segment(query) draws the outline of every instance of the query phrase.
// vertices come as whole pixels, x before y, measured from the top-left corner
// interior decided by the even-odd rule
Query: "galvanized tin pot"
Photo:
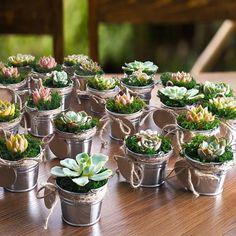
[[[29,161],[27,159],[27,164],[21,165],[23,166],[14,167],[14,169],[16,173],[16,179],[14,183],[10,186],[9,187],[5,187],[5,189],[11,192],[26,192],[31,190],[35,188],[37,184],[39,169],[39,163],[35,161]],[[36,157],[37,159],[42,158],[43,152],[42,148],[40,154]]]
[[[68,110],[70,106],[70,103],[72,95],[73,88],[73,84],[72,82],[69,86],[62,88],[48,88],[53,92],[59,92],[57,93],[61,96],[62,102],[62,111]]]
[[[85,152],[89,154],[91,153],[92,141],[93,136],[95,135],[97,130],[96,127],[92,128],[93,129],[86,130],[77,134],[69,133],[58,130],[55,126],[55,142],[59,143],[62,149],[62,145],[63,147],[65,155],[61,156],[61,152],[60,154],[57,153],[57,149],[51,148],[52,152],[59,158],[62,159],[67,157],[71,158],[75,158],[78,153],[82,153]]]
[[[11,121],[7,122],[0,122],[0,129],[2,129],[7,132],[9,132],[13,134],[16,134],[18,132],[20,125],[21,119],[22,121],[22,112],[19,117]]]
[[[38,111],[37,109],[28,107],[26,102],[25,108],[30,120],[30,131],[29,131],[33,136],[40,137],[44,137],[48,135],[53,133],[54,131],[53,125],[51,121],[58,115],[62,112],[62,108],[61,106],[58,108],[53,110],[43,111]]]
[[[198,194],[202,195],[206,195],[213,196],[222,193],[227,170],[224,170],[220,169],[220,167],[225,164],[221,163],[202,163],[198,161],[194,160],[186,155],[185,154],[186,161],[190,163],[196,170],[206,172],[216,177],[216,180],[212,180],[208,178],[201,178],[200,180],[196,178],[192,178],[192,183],[195,190]],[[219,169],[218,171],[211,171],[212,168],[217,169],[215,168],[219,168]]]
[[[140,187],[141,186],[146,187],[157,187],[161,185],[165,182],[166,174],[166,172],[168,161],[171,156],[173,152],[173,150],[172,150],[168,153],[162,156],[158,155],[148,155],[135,153],[130,150],[126,147],[125,148],[125,152],[128,157],[137,165],[141,168],[142,173],[143,171],[143,176]]]
[[[148,104],[149,104],[151,97],[151,93],[155,85],[154,81],[152,84],[145,86],[141,86],[143,87],[136,86],[126,85],[125,83],[121,82],[121,85],[127,88],[132,91],[132,92],[137,93],[138,96]]]
[[[90,108],[92,112],[99,114],[103,113],[105,110],[105,105],[106,99],[113,98],[119,93],[119,89],[120,88],[116,87],[113,89],[100,91],[96,89],[90,88],[92,87],[87,86],[87,91],[91,96],[89,97],[90,103],[91,108]]]
[[[110,118],[110,137],[118,141],[120,141],[124,139],[127,134],[124,133],[120,135],[120,128],[118,124],[113,118],[117,118],[122,120],[125,119],[129,121],[129,125],[128,123],[129,128],[135,130],[133,131],[137,131],[139,126],[141,115],[142,117],[143,111],[144,110],[141,110],[135,113],[129,114],[123,114],[115,113],[110,111],[105,107],[106,112]],[[117,132],[118,130],[119,132]],[[131,126],[133,127],[130,127]]]
[[[181,107],[174,107],[168,106],[161,102],[161,106],[163,109],[167,109],[173,111],[174,114],[179,114],[186,111],[187,109],[188,111],[188,107],[187,106]]]
[[[75,193],[67,191],[63,189],[57,185],[58,193],[61,201],[62,219],[68,224],[74,226],[88,226],[92,225],[96,223],[100,220],[101,214],[102,201],[104,196],[106,192],[107,184],[102,187],[98,189],[91,190],[90,192],[86,193]]]

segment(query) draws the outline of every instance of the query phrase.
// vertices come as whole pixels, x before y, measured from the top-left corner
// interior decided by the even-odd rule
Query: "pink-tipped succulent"
[[[116,103],[118,103],[126,106],[127,105],[131,104],[134,100],[134,97],[130,95],[131,94],[127,91],[125,92],[127,93],[125,93],[121,91],[115,98]]]
[[[210,112],[209,112],[207,107],[205,108],[204,109],[201,105],[197,107],[191,107],[189,111],[187,111],[186,117],[188,121],[198,121],[196,122],[203,121],[208,121],[210,122],[215,120],[215,116]]]
[[[32,94],[33,98],[33,101],[35,105],[37,104],[41,101],[45,102],[46,101],[50,101],[51,99],[51,93],[49,88],[46,88],[42,87],[39,89],[35,89]]]
[[[44,57],[46,56],[42,57],[41,57],[39,61],[39,64],[42,68],[51,69],[57,66],[57,64],[54,58],[50,56],[48,57]]]
[[[172,73],[171,75],[171,79],[172,81],[181,82],[191,82],[193,78],[192,77],[190,74],[191,73],[182,72],[184,71],[180,72],[179,71],[176,73]]]
[[[10,77],[17,77],[19,76],[18,69],[15,67],[16,68],[12,67],[3,67],[2,70],[2,72],[4,76],[9,78]]]

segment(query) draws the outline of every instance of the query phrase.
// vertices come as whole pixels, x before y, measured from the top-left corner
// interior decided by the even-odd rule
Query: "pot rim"
[[[116,85],[113,89],[103,90],[101,90],[95,89],[87,85],[87,90],[90,91],[98,93],[104,93],[117,92],[115,91],[119,89],[120,88]]]
[[[40,152],[36,155],[38,156],[31,157],[27,157],[28,158],[32,159],[31,158],[32,158],[33,161],[34,158],[37,158],[43,154],[43,149],[41,145],[39,145],[40,149]],[[17,165],[18,161],[24,160],[22,159],[27,158],[25,157],[23,157],[24,158],[22,158],[17,161],[13,161],[5,159],[2,158],[2,159],[11,163],[16,163]],[[35,165],[40,163],[36,162],[35,161],[36,164]],[[27,161],[31,161],[31,160],[27,159]]]
[[[78,193],[69,191],[64,189],[57,184],[57,181],[55,181],[56,188],[57,188],[62,191],[68,194],[79,196],[79,195],[84,196],[94,193],[99,192],[101,190],[102,190],[107,187],[108,183],[108,182],[99,188],[95,189],[91,189],[89,192],[85,193]]]
[[[181,126],[176,122],[176,125],[180,128],[185,131],[197,133],[201,133],[205,134],[210,133],[214,131],[218,131],[220,128],[220,123],[217,127],[207,130],[191,130],[184,128]]]
[[[219,162],[213,162],[205,163],[195,160],[187,155],[185,152],[185,148],[183,151],[184,155],[185,158],[189,160],[189,161],[202,166],[206,166],[204,167],[208,166],[210,167],[214,165],[220,166],[224,164],[225,163],[229,162],[231,161]]]
[[[182,110],[187,109],[188,105],[186,105],[182,107],[176,107],[165,105],[162,101],[161,104],[162,107],[174,110]]]
[[[0,86],[8,88],[9,86],[9,88],[14,87],[13,89],[16,89],[14,88],[19,87],[25,85],[27,82],[27,75],[26,78],[23,80],[17,83],[4,84],[0,83]]]
[[[62,111],[59,112],[60,109],[61,111],[62,104],[57,108],[52,110],[38,110],[37,108],[33,108],[29,107],[27,103],[29,102],[26,102],[25,105],[26,111],[28,108],[29,111],[34,112],[34,111],[40,113],[44,112],[48,112],[52,111],[51,112],[55,111],[59,111],[56,113],[60,113]]]
[[[140,117],[143,112],[143,109],[145,108],[143,108],[140,110],[134,113],[128,113],[130,114],[126,113],[127,114],[122,113],[118,113],[112,112],[107,109],[107,106],[105,106],[105,110],[108,114],[116,116],[124,117],[133,115],[137,115],[140,114]]]
[[[141,89],[139,90],[143,89],[154,88],[155,84],[154,80],[152,78],[152,83],[148,85],[144,86],[134,86],[125,84],[123,81],[124,77],[121,81],[121,84],[125,86],[126,87],[133,89]]]
[[[80,75],[76,73],[76,70],[74,73],[75,78],[76,77],[78,77],[87,79],[88,78],[93,77],[97,74],[85,75]]]
[[[83,133],[87,133],[85,132],[91,131],[97,129],[97,126],[94,127],[86,130],[84,130],[79,133],[74,133],[66,132],[59,130],[54,124],[55,131],[62,134],[71,135],[71,134],[74,135],[81,135]]]
[[[17,117],[14,119],[10,121],[2,122],[0,122],[0,127],[3,125],[9,124],[13,124],[20,121],[22,119],[23,113],[24,112],[20,112],[20,113],[19,117]]]
[[[171,150],[167,153],[166,153],[162,156],[159,155],[161,154],[144,154],[136,153],[132,151],[126,146],[125,142],[124,142],[126,150],[127,150],[132,154],[133,154],[138,157],[140,158],[144,158],[148,159],[148,158],[152,159],[150,158],[154,159],[152,158],[158,159],[162,157],[168,157],[168,156],[170,157],[172,155],[173,151],[173,147],[171,144]]]

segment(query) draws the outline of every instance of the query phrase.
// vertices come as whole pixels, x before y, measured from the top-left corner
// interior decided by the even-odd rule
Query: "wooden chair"
[[[127,22],[135,24],[147,23],[158,24],[171,24],[195,22],[206,22],[229,19],[234,20],[236,19],[236,0],[184,0],[180,1],[170,0],[149,0],[145,1],[141,0],[121,0],[117,1],[109,0],[89,0],[89,40],[90,56],[95,60],[99,60],[98,49],[98,27],[100,22],[107,23],[122,23]],[[231,32],[232,25],[228,25],[222,34],[229,35],[227,32]],[[226,42],[223,40],[218,40],[220,48]],[[212,64],[207,62],[215,56],[208,58],[204,63]]]
[[[54,55],[56,59],[61,64],[63,60],[63,4],[62,0],[38,0],[34,1],[30,0],[1,0],[0,5],[0,34],[22,34],[51,35],[53,38],[53,47]]]

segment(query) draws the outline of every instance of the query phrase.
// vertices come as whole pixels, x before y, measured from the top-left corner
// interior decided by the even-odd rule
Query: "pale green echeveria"
[[[91,180],[96,181],[100,181],[108,179],[113,174],[112,170],[108,169],[102,171],[104,168],[105,163],[108,161],[108,156],[105,155],[100,153],[94,154],[90,156],[86,153],[81,153],[76,156],[75,160],[73,159],[67,158],[63,160],[60,161],[61,166],[56,166],[51,169],[51,174],[58,177],[70,177],[73,182],[80,186],[85,186]]]
[[[64,114],[63,118],[66,123],[83,124],[91,120],[92,118],[90,115],[89,117],[87,113],[83,111],[78,112],[70,111],[69,111]]]
[[[214,161],[215,158],[220,156],[224,154],[225,153],[225,149],[227,145],[227,140],[223,138],[218,138],[214,136],[210,136],[207,140],[202,142],[199,146],[198,151],[198,155],[203,158],[210,161]]]
[[[206,81],[203,86],[203,90],[204,94],[209,95],[211,95],[211,97],[222,96],[227,96],[231,91],[231,87],[225,83],[215,83],[207,81]]]
[[[158,69],[158,65],[157,67],[153,62],[147,61],[146,62],[134,61],[135,62],[125,63],[126,64],[122,68],[126,74],[131,74],[135,71],[137,71],[139,70],[149,75],[152,75],[156,73]]]
[[[199,94],[198,95],[199,91],[198,89],[190,89],[188,90],[184,87],[172,86],[168,86],[164,88],[161,88],[159,91],[164,95],[170,99],[174,100],[178,100],[187,99],[187,100],[198,99],[203,98],[205,96],[203,94]]]
[[[67,73],[64,71],[53,71],[49,74],[50,78],[51,76],[53,80],[53,84],[58,85],[58,84],[63,85],[67,85],[69,81]]]

